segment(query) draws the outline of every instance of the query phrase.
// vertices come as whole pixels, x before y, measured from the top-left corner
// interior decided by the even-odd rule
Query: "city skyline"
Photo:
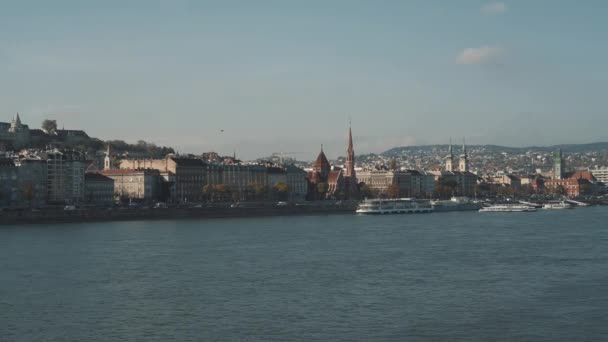
[[[34,129],[48,117],[69,129],[83,129],[96,138],[135,141],[141,139],[195,153],[212,150],[249,159],[275,152],[303,151],[303,159],[312,160],[322,142],[330,159],[344,155],[347,122],[352,118],[357,154],[378,153],[395,146],[445,144],[449,136],[467,136],[467,143],[516,146],[605,141],[604,128],[608,122],[601,93],[607,84],[608,73],[604,65],[608,51],[601,43],[602,33],[607,31],[601,2],[571,3],[563,1],[509,2],[471,1],[457,3],[391,2],[380,8],[364,2],[308,2],[304,5],[275,2],[241,3],[237,6],[207,2],[106,2],[85,6],[73,1],[43,2],[25,1],[4,6],[0,18],[0,61],[3,65],[0,97],[6,122],[16,111]]]

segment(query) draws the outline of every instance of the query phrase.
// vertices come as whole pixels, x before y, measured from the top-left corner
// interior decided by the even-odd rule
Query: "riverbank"
[[[48,210],[0,211],[0,225],[25,224],[37,224],[70,223],[139,220],[189,219],[196,218],[224,218],[247,217],[276,216],[310,215],[323,214],[348,214],[356,212],[353,206],[288,206],[284,207],[222,207],[200,208],[130,208],[108,209],[99,208],[91,209],[67,210],[60,209]]]

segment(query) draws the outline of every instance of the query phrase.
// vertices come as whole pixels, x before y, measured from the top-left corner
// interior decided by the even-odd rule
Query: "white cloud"
[[[506,11],[506,5],[502,2],[494,2],[486,4],[481,8],[481,12],[485,14],[497,14],[502,13]]]
[[[504,49],[500,47],[496,46],[484,46],[476,48],[467,48],[461,51],[457,57],[456,62],[458,64],[485,64],[497,61],[504,53]]]

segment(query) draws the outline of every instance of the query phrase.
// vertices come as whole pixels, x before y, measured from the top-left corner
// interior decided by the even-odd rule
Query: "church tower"
[[[353,143],[351,126],[349,124],[348,141],[346,154],[345,167],[345,171],[344,175],[347,183],[347,192],[350,197],[355,196],[358,190],[357,185],[357,180],[355,170],[355,157]]]
[[[323,150],[323,145],[321,145],[321,150],[314,164],[313,165],[313,170],[319,173],[322,179],[326,180],[331,170],[331,167],[329,162]]]
[[[561,148],[555,153],[554,152],[553,165],[553,170],[554,178],[557,179],[562,179],[564,174],[565,166]]]
[[[468,161],[468,157],[464,138],[463,137],[462,154],[460,155],[459,164],[459,171],[464,172],[468,172],[469,170]]]
[[[20,131],[22,127],[22,124],[19,115],[19,113],[16,113],[16,114],[12,121],[11,120],[11,125],[9,129],[9,132],[14,133],[16,133]]]
[[[112,164],[110,154],[110,146],[108,143],[107,148],[107,149],[105,153],[104,162],[104,170],[108,170],[112,169]]]
[[[445,170],[448,171],[454,171],[454,158],[452,146],[451,139],[450,140],[448,154],[445,159]]]

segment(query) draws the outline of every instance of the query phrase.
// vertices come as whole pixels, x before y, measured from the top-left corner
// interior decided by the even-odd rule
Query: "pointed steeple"
[[[467,172],[469,171],[468,158],[466,150],[465,138],[463,136],[462,154],[461,152],[459,163],[459,171],[463,172]]]
[[[346,183],[346,189],[345,193],[348,198],[356,198],[358,191],[357,180],[355,170],[355,157],[353,143],[351,122],[349,118],[348,142],[347,146],[345,166],[345,170],[344,174]]]
[[[448,154],[445,159],[445,170],[448,171],[454,171],[454,160],[452,142],[451,137],[450,140],[448,151]]]
[[[466,148],[465,138],[463,137],[462,151],[462,155],[465,156],[467,155]]]

